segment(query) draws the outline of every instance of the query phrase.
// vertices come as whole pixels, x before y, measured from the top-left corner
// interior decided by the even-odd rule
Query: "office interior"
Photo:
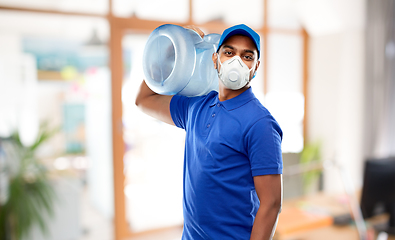
[[[251,84],[255,94],[278,121],[284,132],[282,146],[284,166],[283,178],[284,194],[283,211],[279,219],[277,239],[388,239],[395,237],[373,229],[375,223],[361,217],[360,204],[366,160],[395,156],[395,17],[395,2],[391,0],[250,0],[246,1],[224,0],[83,0],[0,0],[0,212],[20,212],[21,206],[27,206],[34,193],[24,193],[11,204],[13,181],[18,178],[26,185],[37,183],[51,188],[55,196],[49,212],[43,207],[36,211],[48,233],[41,232],[39,220],[24,230],[18,223],[5,225],[7,239],[36,240],[174,240],[182,238],[182,181],[184,132],[141,113],[133,103],[139,86],[144,77],[142,62],[145,44],[151,32],[162,24],[196,25],[206,33],[220,33],[230,25],[245,23],[261,34],[261,66]],[[291,225],[299,221],[291,212],[296,209],[313,214],[316,220],[304,225]],[[20,219],[35,219],[35,212],[26,210]],[[345,217],[346,224],[334,225],[335,214]],[[383,213],[372,221],[388,221],[388,214]],[[24,232],[19,239],[16,228]]]

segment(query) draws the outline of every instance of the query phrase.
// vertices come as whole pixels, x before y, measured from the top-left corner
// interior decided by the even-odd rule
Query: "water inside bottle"
[[[150,77],[152,80],[163,85],[165,80],[169,77],[171,73],[174,68],[175,60],[175,50],[172,41],[168,38],[164,36],[158,36],[154,41],[147,55],[149,65],[147,66]]]

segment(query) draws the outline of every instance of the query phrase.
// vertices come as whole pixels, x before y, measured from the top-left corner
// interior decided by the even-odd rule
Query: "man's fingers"
[[[202,30],[201,30],[197,27],[193,25],[186,25],[188,26],[184,26],[184,28],[189,29],[190,29],[196,32],[203,38],[205,34],[204,34]]]

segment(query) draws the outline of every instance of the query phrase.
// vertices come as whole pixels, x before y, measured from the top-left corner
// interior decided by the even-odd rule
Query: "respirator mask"
[[[254,68],[253,66],[250,70],[248,67],[242,60],[239,56],[234,56],[234,57],[228,60],[223,63],[220,62],[219,57],[217,58],[219,63],[221,66],[218,75],[220,79],[224,85],[226,87],[233,90],[237,90],[243,88],[250,80],[250,73]]]

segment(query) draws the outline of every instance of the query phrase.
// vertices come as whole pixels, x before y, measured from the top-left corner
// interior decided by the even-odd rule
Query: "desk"
[[[359,235],[356,226],[352,224],[341,226],[337,226],[333,225],[333,221],[328,221],[329,217],[331,220],[333,216],[349,213],[349,204],[346,196],[338,195],[331,196],[321,193],[312,195],[299,198],[286,200],[283,203],[283,208],[282,212],[284,217],[290,216],[289,212],[296,208],[310,213],[317,214],[317,222],[303,226],[303,217],[294,217],[297,221],[293,220],[291,222],[281,218],[282,216],[280,213],[278,227],[274,239],[279,240],[359,240]],[[370,220],[368,220],[368,225],[385,221],[389,218],[385,216],[381,216]],[[389,236],[388,240],[395,240],[395,236]],[[293,221],[296,221],[295,225],[290,226]],[[374,235],[373,230],[370,229],[370,233]],[[326,216],[326,218],[320,218],[320,216]]]

